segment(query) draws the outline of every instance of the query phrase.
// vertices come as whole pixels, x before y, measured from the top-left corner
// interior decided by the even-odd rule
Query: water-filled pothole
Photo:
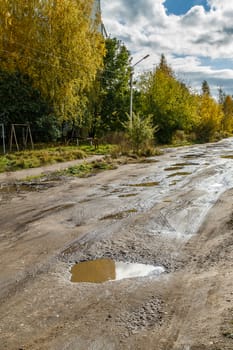
[[[186,176],[192,174],[189,172],[177,172],[175,173],[170,174],[166,177],[171,178],[169,177],[182,176]]]
[[[139,277],[148,276],[158,276],[166,270],[161,266],[157,266],[135,263],[117,262],[113,260],[109,259],[96,259],[98,260],[87,261],[76,264],[71,268],[71,282],[80,282],[101,283],[112,280],[119,280],[127,278]]]
[[[221,158],[229,159],[233,159],[233,155],[229,154],[230,155],[221,155]]]
[[[167,168],[163,169],[166,171],[172,171],[179,170],[183,169],[183,166],[172,166]]]
[[[198,153],[200,154],[196,153],[190,153],[192,154],[187,154],[182,157],[184,158],[188,158],[186,159],[192,158],[190,159],[197,158],[201,157],[205,155],[204,153]]]
[[[131,214],[133,213],[137,213],[137,209],[130,209],[128,210],[119,212],[107,215],[99,219],[102,220],[119,220],[123,219],[127,217]]]
[[[10,183],[12,184],[6,183],[0,184],[0,193],[13,194],[23,192],[31,192],[40,190],[47,189],[54,186],[55,185],[54,182],[50,181],[45,181],[47,182],[20,182]]]
[[[119,198],[124,198],[137,196],[139,194],[137,193],[127,193],[129,194],[125,194],[119,195]]]
[[[149,187],[158,186],[160,183],[156,181],[152,181],[154,182],[146,182],[131,184],[126,185],[124,186],[137,187]]]

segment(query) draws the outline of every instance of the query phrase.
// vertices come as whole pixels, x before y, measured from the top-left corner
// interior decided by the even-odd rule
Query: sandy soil
[[[233,140],[216,144],[168,150],[161,156],[148,163],[123,165],[116,169],[83,179],[64,178],[51,184],[47,181],[26,188],[18,183],[16,187],[9,186],[7,191],[7,179],[2,177],[2,191],[0,197],[0,349],[13,350],[45,350],[129,349],[178,350],[233,350],[233,344],[233,199],[232,160],[220,158],[222,154],[233,154]],[[70,269],[75,263],[105,257],[118,261],[144,263],[164,267],[166,272],[158,276],[137,277],[102,283],[71,283]],[[178,166],[185,169],[171,170]]]

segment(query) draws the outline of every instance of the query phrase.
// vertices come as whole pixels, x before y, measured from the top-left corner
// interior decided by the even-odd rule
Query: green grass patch
[[[68,149],[60,147],[60,148],[47,149],[24,151],[7,154],[3,156],[0,156],[0,172],[10,171],[14,171],[22,169],[34,168],[42,166],[56,163],[69,161],[79,159],[84,159],[87,155],[83,150],[79,149]]]
[[[110,154],[115,146],[111,145],[100,145],[96,150],[94,146],[89,145],[73,146],[57,146],[45,147],[45,145],[40,145],[39,149],[38,144],[34,150],[28,150],[17,152],[11,153],[4,155],[0,156],[0,172],[13,171],[23,169],[34,168],[42,166],[47,165],[80,159],[83,159],[89,155],[99,154],[103,155]]]
[[[83,177],[87,177],[98,173],[99,172],[107,170],[112,170],[117,168],[116,164],[113,162],[109,160],[98,160],[100,161],[96,161],[89,163],[85,163],[67,168],[67,169],[54,173],[54,174],[62,176],[70,176]]]

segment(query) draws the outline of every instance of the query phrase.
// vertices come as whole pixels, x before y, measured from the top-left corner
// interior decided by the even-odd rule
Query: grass
[[[98,149],[96,149],[92,146],[88,146],[84,145],[79,147],[75,146],[69,146],[49,147],[45,148],[42,144],[39,149],[16,152],[0,156],[0,172],[13,171],[24,169],[40,167],[41,166],[64,162],[79,159],[83,159],[89,155],[100,154],[109,154],[114,147],[110,145],[100,145]]]
[[[64,170],[57,172],[54,173],[55,176],[71,176],[82,177],[86,177],[97,174],[98,173],[102,171],[116,169],[117,167],[115,163],[110,160],[112,159],[107,159],[109,160],[102,160],[96,161],[89,163],[85,163],[75,166],[70,167]]]
[[[103,145],[99,145],[97,149],[93,146],[89,145],[84,145],[76,146],[72,145],[66,146],[61,145],[57,146],[56,145],[36,144],[34,150],[28,150],[17,152],[9,153],[5,155],[0,155],[0,173],[3,172],[14,171],[24,169],[34,168],[52,164],[70,161],[78,159],[84,159],[88,156],[95,155],[111,155],[112,158],[124,160],[126,163],[134,161],[139,162],[154,162],[158,160],[149,160],[145,157],[157,155],[161,154],[160,150],[151,147],[146,149],[144,153],[139,155],[131,154],[131,152],[119,152],[119,146],[107,144]],[[89,173],[90,170],[86,164],[84,169],[75,168],[70,170],[70,175],[73,175]],[[105,165],[96,164],[96,169]],[[99,170],[105,170],[104,168]]]

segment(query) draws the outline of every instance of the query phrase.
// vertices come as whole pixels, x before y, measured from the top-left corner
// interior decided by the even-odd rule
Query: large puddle
[[[139,277],[148,276],[158,276],[166,270],[160,266],[155,266],[136,263],[116,262],[110,259],[98,259],[91,261],[87,261],[76,264],[71,268],[71,282],[80,282],[101,283],[112,280],[119,280],[127,278]]]

